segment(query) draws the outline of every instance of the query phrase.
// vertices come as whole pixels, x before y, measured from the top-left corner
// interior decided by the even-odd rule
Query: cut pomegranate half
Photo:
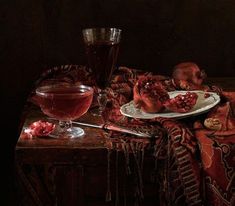
[[[185,113],[190,111],[196,103],[198,98],[198,95],[196,93],[192,92],[188,92],[185,94],[180,94],[164,102],[164,107],[170,111],[181,113]]]

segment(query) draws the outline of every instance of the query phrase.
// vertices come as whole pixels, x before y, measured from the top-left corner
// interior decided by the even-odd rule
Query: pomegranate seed
[[[210,96],[210,94],[209,93],[205,93],[204,96],[204,98],[209,98]]]

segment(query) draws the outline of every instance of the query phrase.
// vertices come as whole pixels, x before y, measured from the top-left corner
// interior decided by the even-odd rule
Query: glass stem
[[[107,96],[106,91],[102,90],[104,91],[101,90],[98,95],[97,99],[99,106],[99,110],[100,116],[102,114],[105,109],[107,102]]]
[[[65,132],[64,133],[68,131],[72,126],[72,121],[71,120],[69,121],[64,121],[60,120],[59,123],[59,125],[61,132]]]

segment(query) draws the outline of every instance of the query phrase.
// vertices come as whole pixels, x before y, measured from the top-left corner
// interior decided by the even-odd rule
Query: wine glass
[[[58,124],[55,130],[51,135],[52,137],[71,138],[75,138],[80,137],[84,135],[84,130],[78,127],[72,127],[72,121],[80,117],[87,112],[92,102],[93,96],[93,88],[88,86],[83,85],[65,84],[52,84],[38,87],[36,90],[37,99],[37,103],[40,107],[43,113],[50,117],[52,119],[58,120]]]
[[[84,43],[85,43],[85,49],[89,65],[91,69],[97,85],[98,87],[98,95],[97,100],[99,105],[98,109],[91,111],[93,115],[101,116],[106,106],[107,100],[107,94],[106,89],[109,85],[114,68],[116,63],[119,50],[119,46],[121,35],[121,30],[117,28],[87,28],[82,30]]]

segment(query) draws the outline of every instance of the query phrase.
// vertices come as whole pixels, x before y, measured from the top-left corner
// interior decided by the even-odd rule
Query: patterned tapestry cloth
[[[222,99],[221,103],[207,114],[200,115],[196,117],[189,118],[187,121],[162,118],[158,118],[150,120],[140,120],[124,117],[120,112],[120,106],[128,102],[133,99],[133,88],[137,80],[143,76],[154,76],[156,80],[160,82],[167,91],[173,91],[179,89],[183,89],[176,86],[171,78],[125,67],[119,67],[114,73],[111,85],[108,89],[108,101],[105,113],[105,119],[116,124],[127,125],[131,127],[144,129],[152,132],[154,138],[146,139],[137,138],[113,132],[109,134],[113,137],[107,140],[107,147],[109,151],[115,151],[124,152],[126,159],[126,168],[127,174],[131,169],[129,163],[129,154],[134,155],[137,181],[135,196],[139,199],[144,198],[143,190],[142,173],[144,151],[148,148],[153,149],[153,154],[156,159],[164,160],[166,167],[155,167],[155,179],[161,183],[161,191],[159,195],[160,205],[192,205],[231,206],[235,205],[235,121],[234,117],[235,103],[235,93],[224,92],[216,86],[205,86],[206,90],[218,92]],[[90,70],[84,66],[72,65],[67,65],[53,68],[45,71],[36,83],[35,87],[49,82],[58,81],[68,83],[81,83],[94,86],[96,92],[95,82],[92,77]],[[108,184],[107,201],[111,200],[111,192]],[[34,102],[34,92],[29,99]],[[95,97],[92,106],[97,106]],[[214,130],[213,126],[219,126],[220,129]],[[116,194],[116,204],[118,201]]]
[[[198,141],[201,155],[201,159],[203,167],[203,177],[205,190],[205,194],[207,205],[224,206],[235,205],[235,196],[234,192],[235,186],[235,119],[232,112],[231,105],[228,101],[218,106],[209,113],[205,122],[209,119],[210,120],[212,118],[218,120],[222,123],[222,128],[218,131],[214,131],[207,128],[199,121],[195,122],[194,127],[195,131],[195,135]],[[233,96],[235,101],[235,93],[230,93],[229,96]]]

